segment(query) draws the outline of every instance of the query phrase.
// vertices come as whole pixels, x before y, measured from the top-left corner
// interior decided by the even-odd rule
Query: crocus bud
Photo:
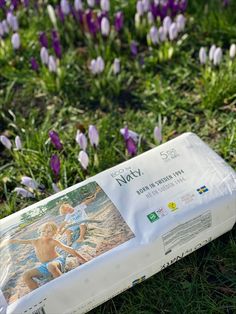
[[[214,45],[212,45],[209,51],[209,60],[212,61],[213,61],[214,55],[216,48],[216,46]]]
[[[59,187],[58,187],[56,183],[52,183],[52,188],[55,193],[57,193],[61,191]]]
[[[177,24],[176,23],[172,23],[170,26],[169,31],[169,37],[171,41],[172,41],[177,38],[178,34]]]
[[[115,15],[115,29],[118,33],[123,27],[124,21],[124,16],[122,12],[120,11],[121,12],[117,12]]]
[[[201,46],[199,53],[199,59],[201,64],[206,64],[207,58],[206,48],[202,47]]]
[[[103,17],[101,21],[101,32],[103,36],[108,36],[110,31],[110,25],[109,21],[107,17]]]
[[[87,169],[89,163],[89,159],[87,154],[86,152],[82,150],[83,151],[80,151],[78,158],[79,161],[81,165],[84,169]]]
[[[14,16],[12,12],[10,10],[7,14],[6,18],[8,25],[12,28],[13,28],[14,22]]]
[[[70,8],[69,4],[67,0],[61,0],[60,4],[62,13],[65,15],[68,15],[70,12]]]
[[[110,1],[108,0],[101,0],[101,3],[100,3],[102,11],[108,12],[110,9]]]
[[[149,26],[150,25],[152,25],[154,21],[154,18],[152,12],[151,11],[147,13],[147,18]]]
[[[159,142],[160,144],[162,141],[162,128],[157,126],[154,128],[154,140]]]
[[[2,23],[2,27],[5,34],[8,34],[9,32],[9,28],[6,20],[3,20]]]
[[[170,33],[169,32],[169,29],[172,23],[172,21],[170,17],[168,16],[166,16],[163,21],[163,27],[166,34]]]
[[[123,136],[125,140],[129,138],[130,136],[134,141],[136,143],[137,143],[139,138],[139,134],[129,129],[127,128],[129,127],[125,127],[125,128],[120,129],[120,132],[122,136]]]
[[[2,144],[4,146],[8,149],[10,150],[12,146],[12,145],[10,141],[6,136],[2,135],[0,137],[0,141]]]
[[[156,26],[152,26],[149,33],[151,41],[155,46],[159,41],[158,36],[158,28],[157,30]]]
[[[19,27],[18,25],[18,21],[16,16],[13,16],[12,19],[12,25],[11,26],[13,31],[16,31],[14,32],[18,31]]]
[[[57,21],[55,11],[52,5],[49,4],[47,7],[48,14],[51,21],[54,27],[56,27],[57,23]]]
[[[95,0],[87,0],[87,3],[89,7],[94,7],[95,5]]]
[[[44,47],[48,48],[48,40],[46,34],[43,32],[41,32],[39,36],[39,41],[42,47]]]
[[[98,73],[102,73],[104,71],[105,65],[103,58],[100,56],[99,56],[96,61],[97,74]]]
[[[58,58],[60,59],[62,56],[62,52],[61,45],[59,39],[55,39],[52,44],[55,54],[57,57]]]
[[[74,3],[74,7],[76,11],[82,11],[83,9],[83,4],[81,0],[75,0]]]
[[[178,16],[177,14],[176,20],[177,28],[179,32],[183,31],[185,27],[186,20],[184,16],[185,15],[180,14]]]
[[[43,47],[42,47],[40,51],[40,54],[41,62],[46,65],[48,64],[49,58],[48,52],[47,48]]]
[[[128,152],[129,155],[134,156],[137,154],[137,146],[134,140],[130,137],[126,140],[126,148]]]
[[[50,165],[51,169],[56,177],[58,177],[60,172],[60,161],[59,157],[56,154],[52,155],[52,156],[50,160]]]
[[[135,27],[138,28],[140,27],[141,21],[141,15],[138,13],[136,13],[135,16]]]
[[[49,56],[48,63],[48,68],[50,72],[55,72],[56,74],[57,70],[57,66],[55,58],[53,56]]]
[[[18,33],[14,33],[11,38],[11,44],[12,42],[13,49],[18,50],[20,47],[20,37]]]
[[[18,193],[16,194],[19,195],[25,198],[34,198],[34,194],[30,192],[23,188],[17,187],[14,189],[14,192]]]
[[[97,129],[94,125],[90,125],[89,127],[88,134],[90,142],[92,146],[97,147],[99,142],[99,135]]]
[[[90,63],[90,66],[89,67],[91,71],[93,74],[97,74],[97,63],[96,59],[92,59]]]
[[[32,70],[37,71],[38,71],[39,67],[38,63],[36,59],[32,57],[30,60],[30,62]]]
[[[39,185],[39,183],[30,177],[26,176],[23,176],[21,179],[21,184],[22,184],[28,187],[29,188],[34,189],[32,190],[38,189]]]
[[[150,1],[148,0],[142,0],[142,3],[144,12],[148,12],[150,8]]]
[[[21,140],[19,136],[16,136],[15,139],[15,143],[17,150],[21,150],[22,149],[22,145]]]
[[[143,4],[141,0],[139,0],[138,2],[137,0],[136,9],[137,13],[141,16],[143,15],[144,11],[144,9]]]
[[[167,36],[166,38],[166,32],[165,32],[163,27],[161,26],[158,31],[158,34],[160,42],[162,42],[166,41]]]
[[[76,141],[79,145],[82,150],[86,151],[87,145],[87,139],[85,135],[83,134],[85,133],[83,133],[78,130],[76,136]]]
[[[129,130],[127,126],[126,127],[120,130],[120,132],[123,136],[125,141],[126,147],[127,150],[129,155],[133,156],[136,155],[137,151],[137,145],[139,136],[136,132]]]
[[[57,150],[61,150],[63,147],[63,146],[60,140],[58,133],[55,131],[51,130],[50,132],[49,130],[49,137],[53,145]]]
[[[229,53],[230,58],[233,59],[236,55],[236,44],[231,44],[230,48]]]
[[[116,76],[120,71],[120,60],[117,58],[116,57],[113,63],[113,72]]]
[[[134,41],[132,41],[130,45],[130,46],[131,53],[134,57],[137,56],[138,52],[138,47],[136,42]]]
[[[222,50],[219,46],[218,49],[217,47],[214,53],[213,62],[213,63],[215,66],[219,65],[221,62],[223,54],[222,55]]]
[[[0,7],[1,9],[5,9],[6,4],[6,0],[0,0]]]
[[[4,32],[5,34],[4,29],[1,21],[0,23],[0,37],[4,36]]]

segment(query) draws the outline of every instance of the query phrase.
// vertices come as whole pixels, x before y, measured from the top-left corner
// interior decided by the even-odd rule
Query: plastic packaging
[[[0,293],[0,313],[34,314],[75,313],[85,313],[100,304],[158,272],[231,229],[236,221],[236,173],[230,166],[193,133],[186,133],[141,155],[114,167],[1,220],[0,228],[1,234],[0,254],[1,258],[0,277],[1,288]]]

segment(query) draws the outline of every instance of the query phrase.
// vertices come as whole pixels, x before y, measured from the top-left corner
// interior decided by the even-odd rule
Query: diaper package
[[[236,221],[236,173],[226,162],[193,133],[186,133],[149,151],[86,180],[7,217],[0,221],[0,314],[27,314],[84,313],[160,271],[231,229]]]

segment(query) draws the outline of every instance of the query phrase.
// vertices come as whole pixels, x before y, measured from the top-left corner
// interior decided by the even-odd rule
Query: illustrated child
[[[25,239],[12,239],[8,240],[8,243],[26,244],[30,244],[34,247],[35,253],[38,259],[41,263],[41,265],[27,271],[23,275],[23,279],[26,284],[29,288],[31,290],[38,288],[38,285],[34,278],[46,277],[51,275],[55,278],[61,276],[64,270],[65,262],[65,258],[57,253],[56,248],[59,248],[77,257],[83,263],[88,261],[84,257],[70,247],[65,245],[59,241],[54,238],[58,231],[57,225],[53,222],[47,222],[42,225],[39,230],[40,234],[40,237],[33,239],[23,240]]]
[[[96,193],[94,196],[86,199],[76,207],[72,207],[69,203],[62,203],[59,209],[60,215],[65,215],[65,217],[64,221],[60,226],[58,231],[61,235],[65,232],[67,240],[67,245],[71,245],[72,244],[72,240],[74,236],[78,230],[79,228],[79,238],[75,241],[79,242],[83,242],[84,240],[87,229],[87,224],[82,221],[88,220],[88,217],[86,213],[85,214],[85,209],[90,202],[95,198],[96,198]]]
[[[67,203],[63,203],[60,207],[59,211],[61,215],[65,215],[65,217],[64,222],[60,225],[59,229],[59,233],[61,234],[65,233],[66,235],[67,241],[67,245],[71,245],[72,243],[72,237],[78,230],[79,229],[79,238],[75,241],[79,242],[83,242],[84,240],[87,229],[87,224],[81,221],[88,219],[88,218],[84,210],[85,206],[78,206],[74,208],[69,204]]]

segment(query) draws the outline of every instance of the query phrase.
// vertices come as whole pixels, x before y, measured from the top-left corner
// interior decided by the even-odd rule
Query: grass
[[[85,40],[75,47],[76,38],[72,29],[66,29],[66,36],[62,38],[67,49],[61,62],[61,75],[56,78],[44,69],[40,74],[30,72],[26,61],[31,51],[14,56],[7,40],[4,55],[1,49],[0,100],[0,132],[6,134],[12,139],[17,135],[21,137],[24,148],[23,152],[9,151],[0,146],[0,216],[4,217],[52,194],[53,175],[49,166],[49,160],[54,150],[48,141],[48,130],[55,129],[60,135],[64,148],[60,155],[62,166],[59,184],[62,189],[68,187],[127,159],[124,145],[119,129],[127,125],[142,136],[137,153],[142,153],[155,145],[153,138],[153,129],[160,117],[166,121],[163,130],[164,142],[186,131],[195,132],[204,140],[235,169],[236,163],[236,60],[230,62],[227,56],[230,44],[236,42],[235,15],[236,3],[232,0],[229,8],[223,8],[220,1],[209,1],[207,4],[203,0],[190,2],[187,13],[188,17],[187,30],[173,48],[174,52],[172,57],[160,58],[160,52],[145,49],[145,40],[139,33],[141,43],[140,53],[145,63],[140,67],[139,60],[128,57],[128,41],[134,35],[128,32],[122,34],[122,41],[115,46],[108,42],[98,43],[93,51],[89,42]],[[236,313],[236,231],[235,227],[231,231],[140,284],[91,311],[91,313],[129,314],[174,313]],[[75,134],[80,122],[87,128],[89,124],[96,124],[100,134],[100,142],[98,152],[99,166],[91,162],[86,175],[79,166],[78,159],[79,147],[75,143]],[[97,80],[88,72],[86,59],[87,55],[96,56],[98,52],[107,54],[110,63],[115,55],[120,54],[123,66],[123,71],[117,80],[108,71]],[[36,200],[22,199],[11,192],[19,184],[21,175],[31,176],[45,185],[46,190],[36,196]],[[214,43],[224,48],[224,60],[218,69],[210,65],[200,66],[198,59],[198,51],[201,46],[209,46]],[[40,27],[51,28],[50,23],[39,16],[32,20],[31,28],[25,32],[23,41],[30,40],[32,50],[36,51],[35,36]],[[168,55],[168,47],[163,47],[162,55]],[[126,16],[132,13],[123,3]],[[91,149],[89,153],[92,161],[94,153]]]

